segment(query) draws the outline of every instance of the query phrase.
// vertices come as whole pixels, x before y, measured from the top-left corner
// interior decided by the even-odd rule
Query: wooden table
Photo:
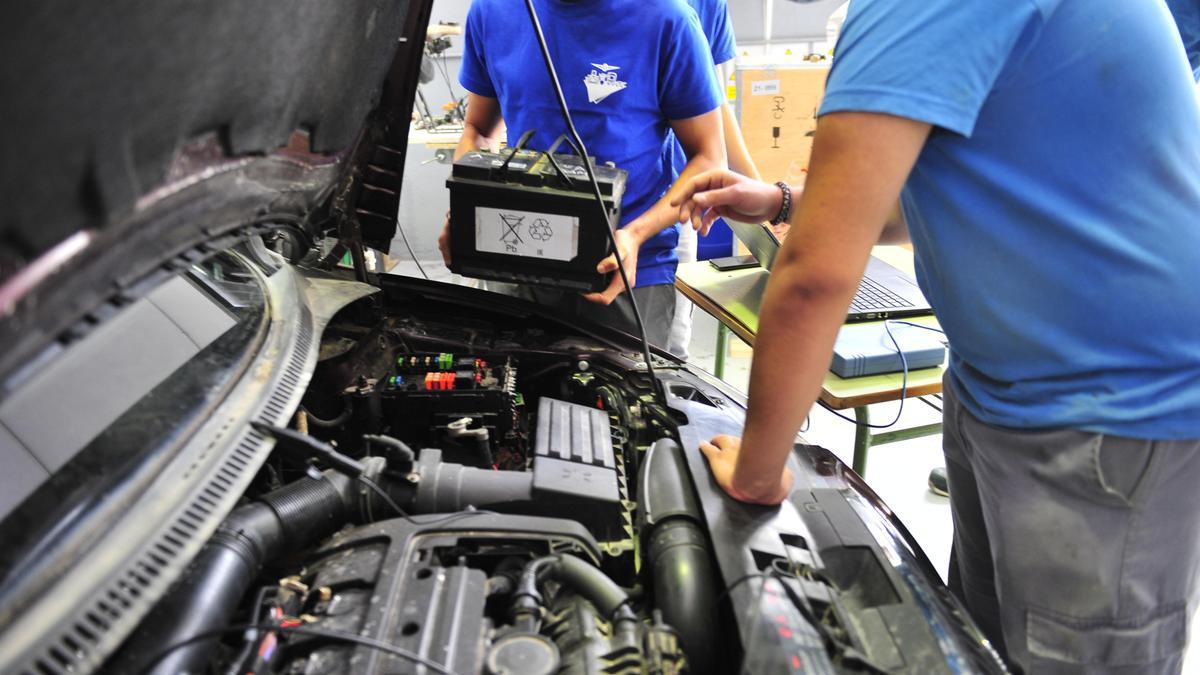
[[[675,287],[700,308],[752,347],[755,341],[761,304],[769,273],[760,267],[725,272],[717,271],[707,260],[679,265]],[[830,372],[825,376],[819,400],[833,410],[854,409],[857,420],[853,469],[861,475],[865,474],[867,454],[872,446],[941,433],[941,423],[879,433],[871,433],[868,409],[869,404],[900,400],[904,375],[897,373],[851,378],[842,378]],[[945,363],[939,367],[910,371],[907,377],[906,398],[918,397],[940,393]],[[724,336],[718,335],[716,376],[723,377],[726,342]],[[939,327],[934,316],[907,319],[918,324]]]

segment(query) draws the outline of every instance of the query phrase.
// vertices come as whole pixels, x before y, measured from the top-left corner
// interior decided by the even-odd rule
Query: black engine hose
[[[318,417],[306,408],[302,408],[308,419],[308,422],[314,426],[327,429],[340,427],[346,423],[351,418],[353,411],[351,399],[348,396],[343,399],[343,410],[334,419],[326,419]]]
[[[521,599],[533,599],[539,606],[544,602],[537,586],[543,581],[554,580],[568,587],[593,604],[602,614],[615,622],[636,621],[636,617],[629,605],[630,599],[629,594],[598,568],[573,555],[559,554],[536,559],[527,564],[523,570],[514,595],[514,607],[520,606]]]
[[[358,497],[354,481],[338,473],[327,470],[321,479],[307,477],[291,483],[231,512],[174,585],[143,621],[113,661],[115,672],[169,674],[205,672],[213,653],[215,640],[200,641],[175,650],[154,664],[147,663],[162,652],[165,646],[177,644],[227,625],[242,599],[264,564],[288,552],[308,546],[331,534],[346,523]]]
[[[642,491],[640,505],[644,548],[647,552],[647,562],[652,574],[654,606],[661,611],[664,620],[678,632],[688,658],[691,674],[702,675],[715,672],[717,665],[715,646],[719,642],[715,633],[717,622],[716,579],[708,537],[701,525],[701,516],[682,448],[671,439],[663,439],[653,445],[643,461],[641,479]]]
[[[404,442],[390,436],[379,434],[363,434],[362,439],[367,445],[374,444],[390,448],[398,454],[400,461],[411,464],[416,461],[416,456],[413,450]]]

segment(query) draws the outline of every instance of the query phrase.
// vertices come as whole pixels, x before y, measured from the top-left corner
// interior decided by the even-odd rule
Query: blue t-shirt
[[[681,0],[536,0],[538,14],[572,116],[590,154],[629,172],[620,224],[631,222],[663,196],[677,177],[671,158],[675,144],[668,121],[687,119],[715,110],[721,102],[707,45],[694,12]],[[535,128],[529,147],[546,150],[566,129],[524,3],[512,0],[475,0],[468,13],[460,83],[474,94],[498,99],[511,137]],[[674,283],[678,226],[671,226],[644,244],[639,253],[636,286]]]
[[[687,0],[688,4],[694,9],[698,17],[702,31],[707,41],[712,57],[713,67],[732,61],[736,56],[736,45],[726,0]],[[685,151],[676,139],[674,159],[677,174],[682,171],[688,161]],[[719,83],[722,87],[726,83]]]
[[[859,110],[891,114],[935,125],[903,190],[902,204],[914,243],[919,281],[935,308],[952,345],[951,372],[965,406],[982,421],[1011,428],[1067,427],[1141,438],[1174,439],[1200,438],[1200,110],[1190,69],[1165,3],[1122,0],[859,0],[851,4],[819,114]]]
[[[697,14],[703,34],[707,40],[712,57],[712,64],[719,65],[732,61],[736,56],[736,45],[730,16],[726,0],[686,0]]]
[[[1175,19],[1196,79],[1200,81],[1200,0],[1165,0]]]

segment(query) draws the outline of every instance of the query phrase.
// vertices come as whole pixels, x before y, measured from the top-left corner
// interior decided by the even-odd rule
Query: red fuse
[[[424,382],[426,391],[435,389],[434,382],[434,373],[427,373]]]

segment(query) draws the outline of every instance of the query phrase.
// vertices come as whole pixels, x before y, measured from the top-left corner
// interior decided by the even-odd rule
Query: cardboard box
[[[740,125],[751,156],[765,181],[783,180],[792,183],[802,183],[807,170],[816,124],[816,115],[822,98],[829,69],[828,65],[797,65],[781,66],[739,66],[736,72],[737,102],[736,108]]]

